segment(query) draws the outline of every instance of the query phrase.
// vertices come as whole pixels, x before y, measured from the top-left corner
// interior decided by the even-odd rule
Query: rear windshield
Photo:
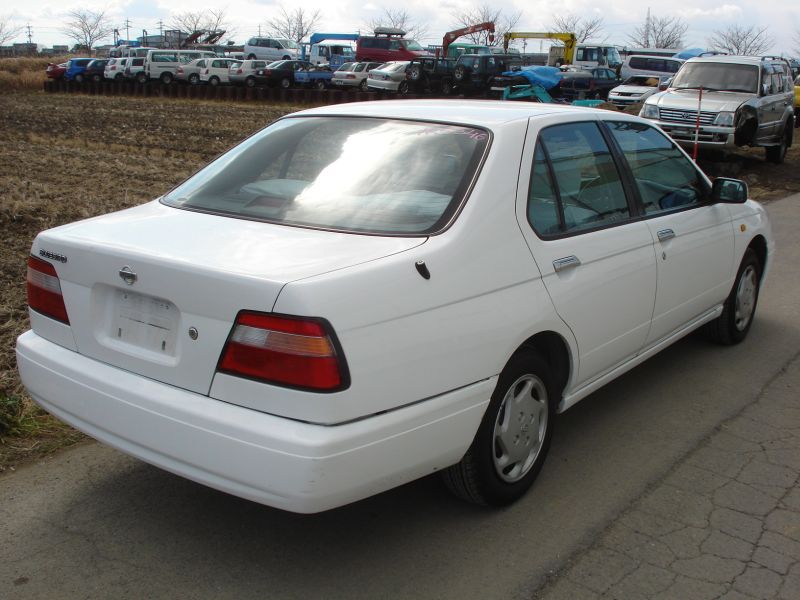
[[[237,146],[162,198],[162,202],[175,207],[282,224],[351,232],[396,235],[422,235],[435,232],[445,226],[457,209],[477,169],[490,136],[485,130],[462,126],[358,117],[299,117],[281,120]]]
[[[733,91],[753,93],[758,93],[758,67],[754,65],[749,65],[726,63],[696,62],[698,63],[685,63],[676,76],[672,85],[674,89],[695,89],[702,88],[708,91]]]

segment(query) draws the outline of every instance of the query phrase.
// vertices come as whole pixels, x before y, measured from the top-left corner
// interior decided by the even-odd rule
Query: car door
[[[575,335],[579,353],[574,384],[581,387],[635,356],[643,346],[649,329],[656,292],[656,269],[653,242],[647,225],[634,217],[626,188],[603,134],[594,119],[563,124],[563,115],[530,121],[522,163],[517,198],[517,218],[536,265],[550,296],[559,315]]]
[[[710,313],[725,300],[731,288],[733,275],[734,238],[731,214],[726,204],[709,204],[710,185],[691,159],[664,134],[650,125],[638,122],[607,120],[606,124],[625,158],[625,162],[630,171],[641,206],[641,210],[654,241],[658,271],[657,293],[651,326],[646,345],[653,345]]]

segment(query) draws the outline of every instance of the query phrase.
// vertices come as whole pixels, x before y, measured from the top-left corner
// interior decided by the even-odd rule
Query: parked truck
[[[571,64],[581,68],[606,67],[617,70],[623,63],[618,49],[614,45],[589,43],[578,43],[574,33],[566,32],[509,32],[504,35],[503,44],[506,51],[510,41],[516,39],[546,39],[555,40],[563,44],[551,46],[547,65],[560,67]]]
[[[314,33],[307,44],[302,45],[301,57],[315,65],[329,65],[332,70],[339,68],[343,63],[355,61],[355,53],[351,44],[341,42],[356,42],[360,34],[326,33]]]

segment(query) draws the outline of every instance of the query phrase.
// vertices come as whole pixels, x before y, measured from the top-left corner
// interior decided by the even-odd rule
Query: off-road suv
[[[669,89],[648,98],[640,112],[641,116],[655,121],[681,145],[690,146],[694,143],[698,123],[697,140],[700,147],[722,149],[737,146],[766,147],[766,159],[777,164],[783,162],[788,147],[792,144],[794,122],[791,71],[787,60],[775,57],[762,57],[716,55],[690,59],[678,71]]]
[[[515,68],[520,68],[522,64],[520,56],[516,54],[464,54],[458,58],[454,67],[452,76],[454,87],[458,93],[467,94],[474,92],[487,92],[491,86],[491,80],[496,76],[504,72],[511,71]]]

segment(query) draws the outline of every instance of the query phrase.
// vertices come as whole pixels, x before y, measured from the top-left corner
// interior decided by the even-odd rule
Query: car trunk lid
[[[53,256],[77,349],[84,355],[155,380],[207,395],[221,352],[239,310],[270,312],[284,284],[405,251],[422,243],[426,239],[357,235],[270,224],[176,209],[154,202],[143,206],[50,230],[37,236],[32,252],[38,256]]]

